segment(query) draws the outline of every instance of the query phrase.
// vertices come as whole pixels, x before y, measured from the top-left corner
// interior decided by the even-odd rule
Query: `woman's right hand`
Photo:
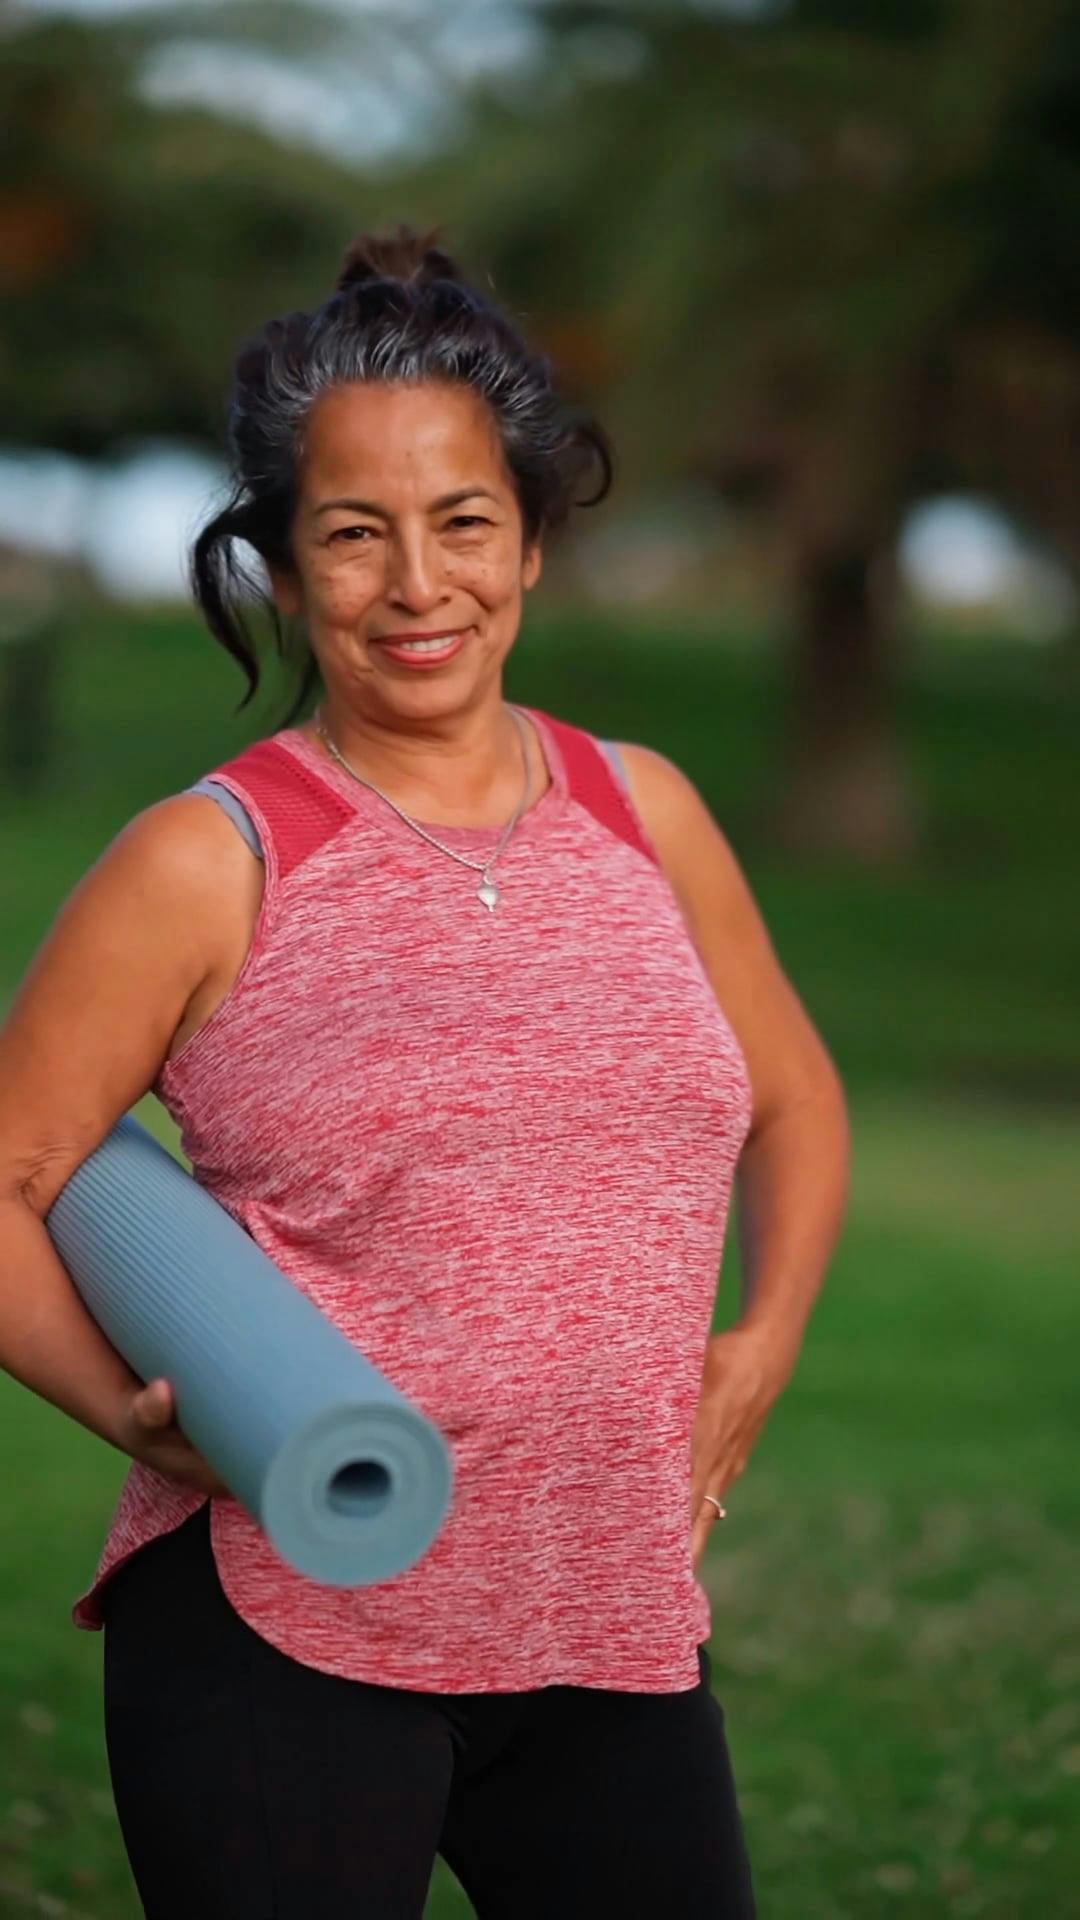
[[[175,1399],[168,1379],[157,1378],[133,1394],[121,1419],[119,1439],[121,1447],[135,1459],[182,1486],[209,1494],[231,1496],[231,1491],[220,1479],[204,1458],[191,1445],[175,1420]]]

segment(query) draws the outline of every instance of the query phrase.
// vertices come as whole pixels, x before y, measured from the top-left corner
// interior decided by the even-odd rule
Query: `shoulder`
[[[157,801],[132,818],[114,840],[107,852],[134,865],[144,864],[162,886],[190,888],[205,884],[219,886],[244,871],[246,867],[260,865],[221,806],[207,793],[180,792]]]
[[[140,924],[153,925],[167,938],[167,929],[195,938],[212,951],[220,928],[228,925],[232,915],[261,898],[263,867],[221,808],[209,795],[181,793],[156,801],[130,819],[113,838],[76,888],[75,895],[84,911],[112,921],[119,931]]]
[[[631,799],[684,909],[693,917],[697,897],[704,891],[714,894],[718,886],[736,895],[747,887],[732,847],[695,783],[673,760],[651,747],[617,740],[616,745],[626,770]]]
[[[635,803],[640,801],[661,827],[668,817],[686,813],[700,797],[693,783],[674,761],[655,749],[636,743],[616,741],[615,745],[626,769]]]

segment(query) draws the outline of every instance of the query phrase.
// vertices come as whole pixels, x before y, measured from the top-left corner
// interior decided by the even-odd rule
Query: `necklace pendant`
[[[492,881],[485,879],[478,888],[478,898],[489,910],[493,910],[500,896],[498,890]]]

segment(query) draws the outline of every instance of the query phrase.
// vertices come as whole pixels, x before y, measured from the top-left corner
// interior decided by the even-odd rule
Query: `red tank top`
[[[439,851],[294,728],[258,742],[212,774],[248,809],[265,852],[265,889],[249,951],[225,1000],[160,1073],[153,1089],[176,1122],[195,1176],[289,1277],[442,1432],[453,1459],[453,1504],[437,1537],[414,1567],[365,1589],[330,1588],[290,1569],[238,1501],[211,1500],[211,1543],[224,1594],[252,1630],[300,1663],[358,1681],[440,1692],[529,1690],[554,1683],[654,1693],[698,1685],[697,1645],[711,1633],[709,1600],[692,1571],[689,1516],[690,1438],[715,1298],[733,1175],[751,1119],[750,1077],[652,845],[596,739],[540,711],[522,707],[538,729],[552,783],[519,821],[494,870],[501,898],[492,912],[477,899],[478,873]],[[106,1537],[94,1582],[71,1610],[76,1626],[100,1628],[103,1583],[142,1545],[183,1522],[206,1498],[133,1461]],[[482,860],[502,829],[431,827],[446,845]]]

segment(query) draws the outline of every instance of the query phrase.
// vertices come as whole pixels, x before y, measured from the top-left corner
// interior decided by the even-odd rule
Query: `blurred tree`
[[[0,540],[0,789],[25,792],[42,783],[55,748],[55,705],[53,696],[63,627],[62,610],[68,571],[57,564],[55,556],[27,552]]]
[[[732,19],[719,0],[612,6],[571,0],[492,0],[473,22],[518,15],[538,37],[535,59],[468,83],[447,67],[443,91],[469,108],[421,162],[360,169],[202,109],[150,105],[136,83],[149,52],[184,35],[262,45],[301,62],[343,44],[341,8],[221,0],[95,21],[7,19],[0,75],[0,280],[6,304],[0,378],[7,438],[94,454],[128,433],[185,432],[218,443],[228,365],[243,334],[327,284],[349,231],[399,218],[443,223],[453,247],[491,270],[496,290],[553,355],[571,390],[599,405],[614,430],[629,492],[694,476],[771,528],[791,612],[791,734],[773,827],[788,843],[902,858],[918,840],[917,809],[894,734],[892,693],[899,640],[895,558],[898,529],[910,503],[936,487],[979,487],[1044,536],[1079,570],[1080,266],[1080,0],[874,0],[768,0]],[[348,18],[351,56],[388,75],[406,41],[417,61],[438,64],[448,17],[432,0],[402,8],[365,9]]]
[[[119,17],[8,18],[0,32],[0,288],[4,309],[0,379],[5,441],[53,448],[90,458],[105,453],[127,435],[187,435],[219,445],[228,371],[240,341],[271,313],[288,311],[328,284],[353,227],[385,216],[385,188],[311,148],[200,107],[151,103],[138,83],[151,53],[186,35],[289,54],[299,60],[342,38],[341,15],[293,4],[154,8]],[[365,33],[373,60],[392,30],[373,15]]]
[[[769,519],[791,606],[791,734],[772,827],[788,844],[903,858],[917,842],[918,813],[894,732],[892,692],[897,652],[896,541],[908,505],[940,486],[986,490],[1080,569],[1080,14],[1076,0],[1031,0],[1013,10],[988,0],[798,0],[724,20],[720,1],[615,8],[558,1],[535,9],[548,33],[548,67],[512,97],[504,84],[475,100],[468,144],[414,173],[407,191],[464,235],[567,372],[602,405],[617,435],[629,484],[655,487],[688,473],[707,479],[730,506]]]

